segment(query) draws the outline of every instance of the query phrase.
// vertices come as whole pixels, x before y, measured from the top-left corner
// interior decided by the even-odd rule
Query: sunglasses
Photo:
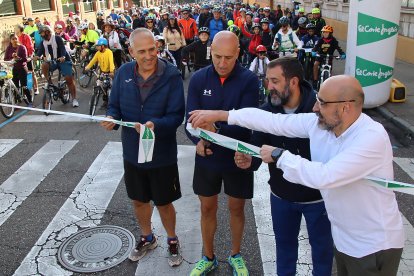
[[[188,13],[181,13],[184,15],[188,15]]]
[[[265,56],[267,53],[268,52],[258,52],[259,55]]]

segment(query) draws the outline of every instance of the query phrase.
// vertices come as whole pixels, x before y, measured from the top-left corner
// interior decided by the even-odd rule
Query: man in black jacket
[[[212,13],[210,13],[210,7],[207,5],[203,5],[202,8],[202,10],[198,18],[198,27],[203,27],[208,19],[212,17]]]
[[[310,243],[312,250],[313,275],[331,275],[333,256],[333,244],[330,225],[320,191],[297,184],[293,184],[284,179],[282,170],[276,168],[275,163],[269,163],[270,178],[268,182],[271,189],[271,210],[276,243],[277,275],[295,275],[298,256],[298,237],[302,215],[305,217]],[[302,67],[297,58],[285,57],[271,61],[267,67],[267,77],[269,81],[268,87],[270,91],[268,102],[260,108],[275,113],[311,113],[316,100],[315,93],[309,83],[304,80]],[[285,149],[310,160],[309,139],[299,138],[290,138],[254,131],[251,142],[257,146],[270,145]],[[236,152],[235,158],[236,164],[239,168],[257,170],[262,161],[256,157],[253,161],[251,156]]]

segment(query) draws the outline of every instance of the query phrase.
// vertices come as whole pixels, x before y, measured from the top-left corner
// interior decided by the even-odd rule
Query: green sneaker
[[[214,269],[218,266],[218,262],[216,257],[214,257],[213,261],[209,261],[207,257],[205,256],[203,256],[201,260],[197,262],[195,268],[191,271],[190,276],[204,276],[208,273]]]
[[[244,261],[241,255],[239,254],[238,254],[234,256],[235,257],[229,256],[228,261],[231,266],[233,269],[233,275],[236,276],[249,276],[249,273],[246,266]]]

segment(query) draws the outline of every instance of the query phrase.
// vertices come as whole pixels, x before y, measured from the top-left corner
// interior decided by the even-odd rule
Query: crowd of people
[[[186,133],[196,146],[193,189],[200,202],[203,254],[191,272],[191,276],[205,275],[220,265],[215,252],[214,239],[217,227],[218,195],[224,185],[230,216],[231,251],[227,260],[235,275],[249,275],[248,267],[242,255],[242,244],[245,221],[244,207],[247,199],[253,198],[254,174],[262,161],[269,164],[269,176],[271,213],[276,242],[277,275],[295,275],[298,256],[298,237],[303,214],[307,223],[314,275],[331,275],[334,254],[339,275],[396,275],[404,241],[403,227],[394,193],[381,187],[367,184],[363,177],[370,175],[383,178],[392,178],[392,154],[388,136],[383,127],[361,113],[364,96],[361,86],[355,78],[344,76],[332,77],[325,82],[317,94],[315,90],[323,55],[330,54],[330,64],[336,50],[344,60],[345,55],[334,36],[332,27],[325,24],[318,6],[306,13],[303,6],[291,11],[278,5],[276,10],[237,2],[232,4],[173,6],[154,8],[139,8],[134,6],[128,11],[113,11],[108,15],[98,11],[96,24],[83,20],[73,13],[63,20],[57,15],[53,30],[48,20],[29,18],[15,29],[5,59],[16,60],[13,81],[24,87],[27,72],[34,69],[29,58],[36,60],[43,57],[57,62],[44,62],[42,66],[43,76],[49,76],[48,71],[59,69],[67,81],[75,107],[79,106],[72,74],[72,54],[77,45],[92,59],[83,69],[89,70],[97,63],[102,73],[108,73],[113,79],[110,96],[105,102],[108,118],[137,122],[135,129],[122,127],[122,138],[126,189],[142,234],[128,258],[137,262],[158,245],[157,236],[151,230],[152,202],[158,210],[168,238],[168,264],[178,266],[183,261],[180,244],[176,231],[176,213],[173,203],[182,196],[178,169],[176,132],[184,117],[192,125],[261,147],[261,160],[222,147]],[[153,129],[156,137],[152,162],[138,163],[140,124]],[[190,80],[186,101],[182,76],[177,68],[192,61],[195,71]],[[305,80],[303,66],[304,48],[312,49],[313,78]],[[268,94],[266,102],[259,108],[259,76],[266,76]],[[121,54],[126,48],[134,61],[123,64]],[[101,122],[106,130],[115,130],[119,127],[111,122]]]

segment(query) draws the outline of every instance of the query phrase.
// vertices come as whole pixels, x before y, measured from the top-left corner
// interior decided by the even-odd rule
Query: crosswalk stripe
[[[200,206],[198,198],[193,192],[192,185],[194,166],[195,146],[178,146],[178,162],[180,177],[180,182],[182,197],[174,203],[177,214],[176,231],[181,245],[182,253],[184,260],[180,266],[172,269],[167,262],[166,256],[168,256],[166,243],[167,243],[166,233],[162,224],[158,211],[154,210],[152,217],[152,221],[154,232],[159,238],[158,240],[159,246],[154,251],[143,258],[138,264],[135,275],[138,276],[167,275],[174,276],[189,275],[195,263],[201,258],[202,250],[202,242],[200,222]]]
[[[72,275],[73,273],[62,268],[57,262],[57,252],[59,247],[64,240],[81,229],[99,225],[106,209],[117,187],[123,176],[123,168],[122,147],[120,142],[108,142],[104,148],[89,168],[72,193],[49,224],[36,243],[14,274],[15,275]]]
[[[0,186],[0,226],[5,222],[33,191],[45,178],[59,162],[67,152],[69,152],[78,141],[76,140],[50,140],[26,162]]]
[[[24,140],[22,139],[0,139],[0,158],[2,157],[8,152],[22,141]]]
[[[412,179],[414,180],[414,158],[404,158],[394,157],[394,162],[398,164],[411,178]]]
[[[57,122],[61,123],[68,122],[94,122],[93,120],[64,115],[56,115],[52,114],[48,116],[42,115],[27,115],[20,118],[15,121],[15,122],[22,123],[44,123]],[[99,117],[104,117],[104,115],[95,115]]]

